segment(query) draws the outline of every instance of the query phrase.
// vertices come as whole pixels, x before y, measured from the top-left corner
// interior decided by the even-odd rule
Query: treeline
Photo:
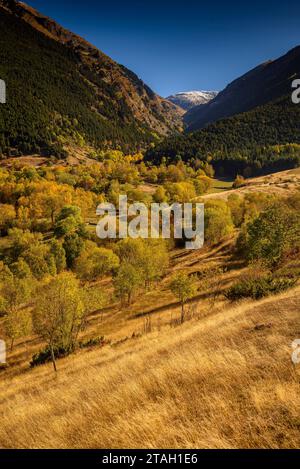
[[[0,216],[0,233],[5,234],[10,227],[15,226],[45,232],[53,227],[54,220],[58,212],[63,206],[68,204],[77,205],[81,210],[84,217],[93,216],[99,202],[108,201],[118,206],[120,195],[126,194],[130,203],[135,201],[144,202],[147,206],[154,202],[187,202],[208,192],[213,183],[212,179],[214,172],[211,166],[206,163],[201,164],[196,169],[182,162],[169,165],[149,166],[144,163],[140,154],[124,156],[122,152],[110,150],[102,153],[103,162],[90,165],[46,167],[36,169],[32,167],[22,167],[16,159],[14,167],[9,170],[0,169],[0,204],[3,204]],[[140,186],[148,182],[150,190],[143,191]]]
[[[154,140],[151,131],[135,121],[131,111],[120,94],[117,87],[110,86],[94,72],[81,64],[73,51],[39,33],[23,22],[2,11],[0,15],[0,76],[7,84],[7,104],[0,107],[0,155],[15,156],[30,154],[51,155],[62,157],[66,156],[63,146],[64,142],[85,143],[93,145],[97,148],[118,147],[125,149],[144,146]]]
[[[189,134],[170,137],[147,151],[145,159],[157,164],[163,159],[170,161],[186,160],[192,163],[198,160],[211,162],[218,176],[226,175],[231,176],[241,174],[249,177],[293,168],[300,165],[300,106],[292,104],[289,96],[251,111],[215,123],[202,130]]]

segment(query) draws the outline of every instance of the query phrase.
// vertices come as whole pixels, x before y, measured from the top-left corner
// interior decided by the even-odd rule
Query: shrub
[[[277,278],[271,275],[263,277],[254,279],[244,279],[238,282],[227,290],[225,294],[226,298],[232,301],[236,301],[245,298],[252,298],[257,300],[269,295],[279,293],[284,291],[292,287],[296,284],[297,279],[283,278]]]
[[[104,346],[106,342],[103,336],[99,337],[98,337],[86,340],[87,341],[80,341],[79,344],[79,348],[84,349],[82,348],[86,348],[98,346]]]
[[[52,362],[52,355],[50,346],[45,348],[37,353],[38,354],[33,355],[32,359],[30,363],[30,367],[32,368],[48,363]],[[81,349],[98,346],[104,346],[106,342],[103,336],[94,338],[84,341],[80,341],[78,344],[79,348]],[[75,351],[75,347],[76,346],[72,345],[67,347],[62,347],[64,346],[54,348],[54,353],[55,359],[59,359],[64,358],[68,356]]]
[[[237,175],[235,181],[233,182],[233,186],[232,186],[234,189],[242,187],[245,183],[245,178],[243,176],[239,175]]]
[[[46,347],[46,348],[37,353],[38,354],[33,355],[30,365],[31,368],[48,363],[52,361],[52,356],[51,349],[50,347]],[[56,348],[52,351],[54,352],[55,359],[63,358],[69,355],[74,351],[74,346],[67,347],[69,348],[61,347]]]

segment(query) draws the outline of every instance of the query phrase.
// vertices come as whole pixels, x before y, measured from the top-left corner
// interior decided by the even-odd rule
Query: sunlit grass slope
[[[44,448],[49,447],[68,448],[187,447],[216,448],[283,448],[297,448],[300,443],[300,424],[299,415],[300,401],[299,384],[300,370],[291,361],[291,342],[299,336],[300,326],[299,308],[300,287],[280,296],[268,298],[256,303],[250,302],[233,306],[227,305],[205,318],[192,320],[175,328],[167,327],[116,346],[82,352],[59,362],[59,371],[56,376],[50,364],[11,378],[2,377],[0,387],[1,404],[0,417],[0,446],[6,448]]]

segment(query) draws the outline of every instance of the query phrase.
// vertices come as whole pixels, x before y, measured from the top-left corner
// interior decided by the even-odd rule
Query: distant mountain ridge
[[[0,0],[0,78],[7,82],[8,103],[0,108],[0,154],[9,152],[12,147],[15,153],[23,153],[38,152],[51,153],[56,143],[78,136],[87,143],[95,147],[144,146],[158,136],[166,135],[182,129],[182,109],[157,95],[133,72],[113,60],[81,37],[65,29],[53,20],[43,15],[24,3],[13,0]]]
[[[216,97],[218,93],[217,91],[189,91],[187,92],[183,92],[177,93],[166,98],[169,101],[187,111],[193,108],[198,105],[202,105],[207,103]]]
[[[276,60],[266,62],[256,67],[232,82],[212,100],[207,104],[201,106],[195,107],[185,114],[184,118],[188,131],[192,131],[200,129],[213,122],[245,112],[266,104],[291,93],[291,85],[293,78],[300,76],[300,46],[297,46],[286,54]]]
[[[295,78],[300,78],[300,47],[298,46],[277,60],[260,65],[230,84],[211,101],[207,104],[197,106],[186,113],[184,119],[188,125],[185,134],[167,138],[154,147],[148,150],[145,159],[158,164],[163,160],[169,162],[181,160],[195,162],[200,165],[210,161],[218,175],[233,177],[240,173],[246,177],[294,168],[300,166],[300,105],[292,103],[292,83]]]

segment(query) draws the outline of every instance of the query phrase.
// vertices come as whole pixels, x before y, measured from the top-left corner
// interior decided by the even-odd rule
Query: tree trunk
[[[57,372],[57,370],[55,358],[53,347],[51,344],[51,355],[53,366],[55,372]]]
[[[184,322],[185,317],[184,306],[184,302],[182,302],[181,307],[181,324],[185,323]]]

